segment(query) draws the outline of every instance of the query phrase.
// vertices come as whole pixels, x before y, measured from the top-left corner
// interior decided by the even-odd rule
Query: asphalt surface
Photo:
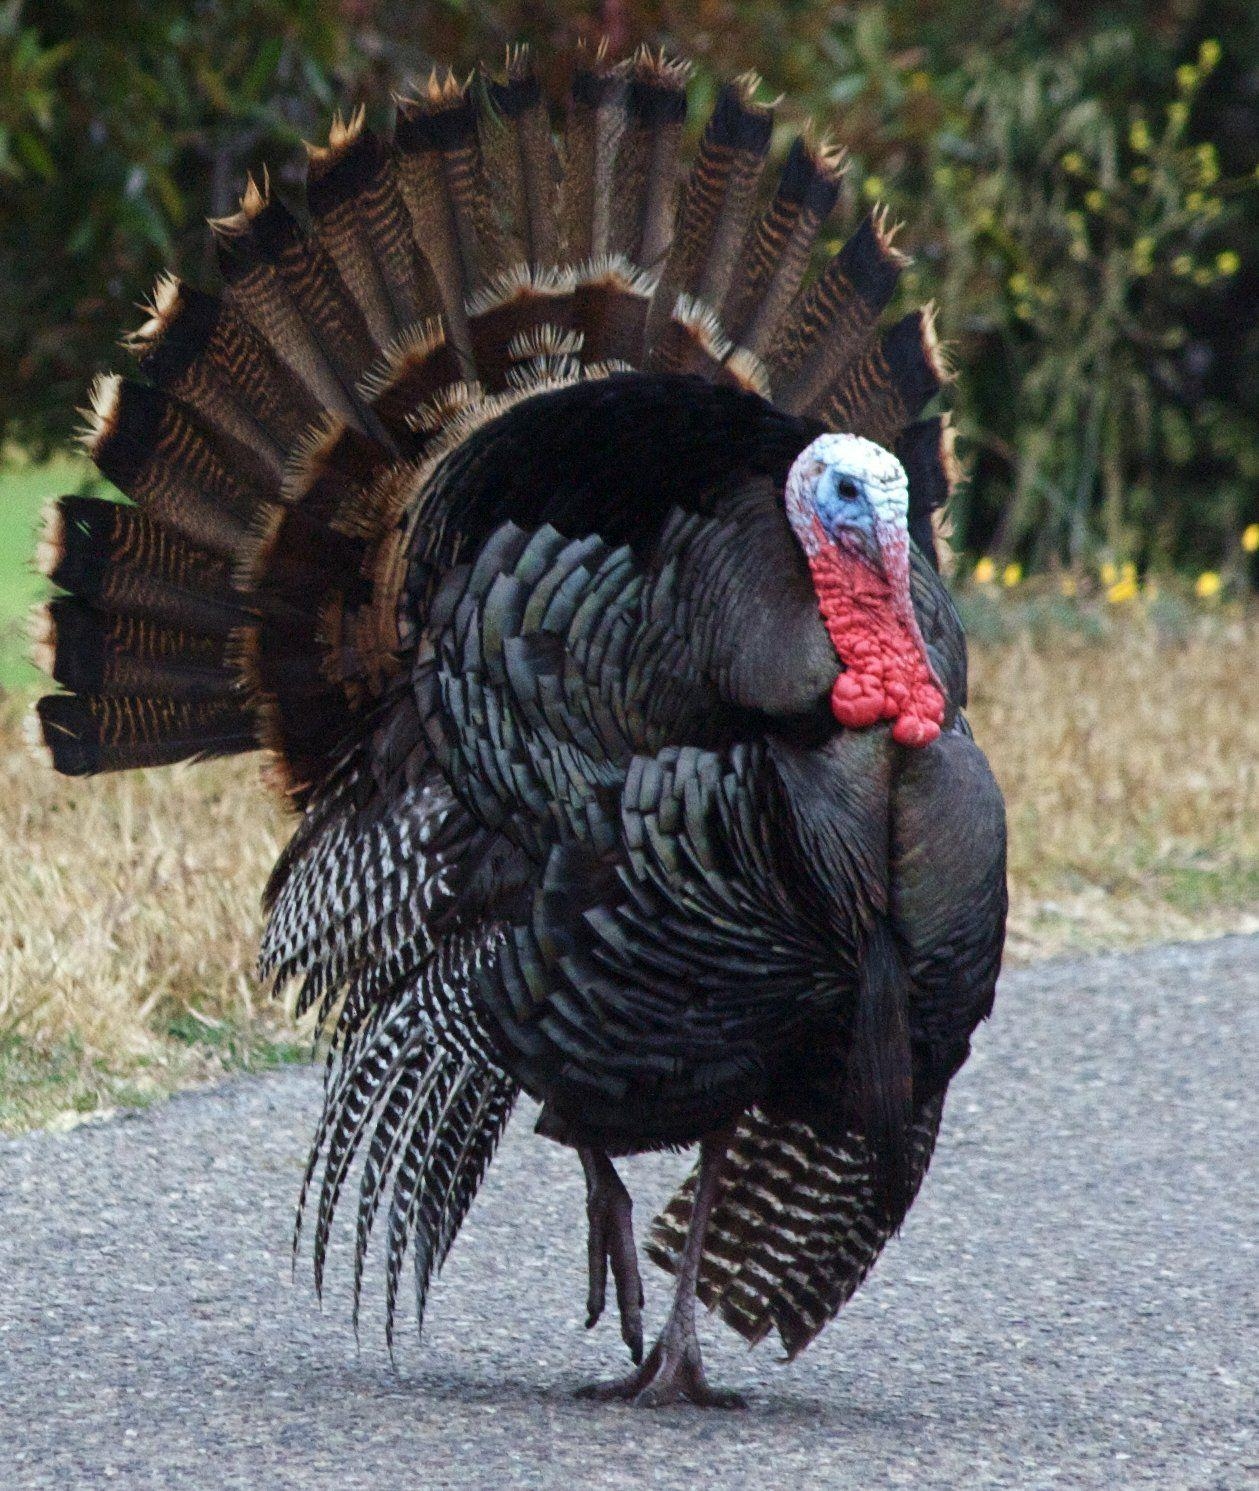
[[[305,1264],[290,1282],[288,1244],[292,1205],[318,1101],[317,1076],[301,1069],[177,1098],[138,1117],[0,1143],[0,1487],[194,1487],[198,1488],[605,1487],[1049,1488],[1151,1486],[1226,1491],[1259,1486],[1259,1270],[1255,1098],[1259,1075],[1259,939],[1233,939],[1019,970],[1004,978],[995,1016],[951,1094],[942,1142],[920,1203],[864,1290],[799,1362],[783,1367],[768,1342],[752,1354],[711,1319],[701,1324],[712,1379],[748,1394],[746,1413],[647,1412],[573,1401],[574,1386],[625,1364],[613,1320],[582,1330],[584,1197],[577,1162],[517,1119],[432,1300],[423,1343],[404,1331],[396,1376],[383,1350],[377,1292],[359,1353],[348,1326],[348,1259],[335,1257],[326,1307],[315,1306]],[[685,1160],[661,1156],[625,1164],[641,1229]],[[653,1324],[666,1307],[666,1280],[649,1269],[648,1302]]]

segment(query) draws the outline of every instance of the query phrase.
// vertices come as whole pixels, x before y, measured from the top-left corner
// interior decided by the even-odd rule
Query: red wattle
[[[808,557],[822,618],[844,668],[833,687],[830,701],[835,719],[846,728],[862,729],[884,720],[893,721],[892,739],[905,746],[925,746],[940,736],[946,701],[930,669],[909,599],[907,554],[889,552],[886,540],[881,546],[885,566],[901,583],[897,585],[857,553],[828,541],[820,542]]]

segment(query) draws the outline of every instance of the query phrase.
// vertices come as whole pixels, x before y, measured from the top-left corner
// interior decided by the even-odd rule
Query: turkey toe
[[[657,1408],[685,1402],[703,1408],[745,1409],[747,1405],[744,1397],[732,1391],[714,1388],[707,1381],[697,1337],[693,1328],[686,1329],[674,1316],[643,1364],[625,1377],[608,1382],[590,1384],[578,1390],[577,1397],[595,1401],[627,1401],[638,1407]]]
[[[606,1298],[607,1271],[611,1265],[622,1335],[635,1364],[642,1362],[644,1348],[642,1318],[644,1295],[632,1226],[632,1199],[604,1152],[584,1149],[580,1153],[587,1180],[588,1266],[587,1330],[593,1327],[602,1316]]]

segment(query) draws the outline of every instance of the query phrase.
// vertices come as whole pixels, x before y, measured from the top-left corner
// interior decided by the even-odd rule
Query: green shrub
[[[907,276],[907,291],[936,296],[962,371],[958,413],[978,477],[954,514],[964,546],[1040,567],[1109,557],[1153,565],[1217,559],[1233,549],[1254,508],[1259,462],[1259,407],[1226,378],[1209,387],[1202,371],[1219,353],[1202,339],[1201,325],[1228,304],[1257,215],[1254,174],[1225,175],[1215,142],[1194,138],[1191,121],[1200,93],[1223,59],[1219,41],[1204,39],[1191,61],[1149,75],[1148,40],[1129,26],[1101,28],[1049,50],[1035,31],[964,51],[953,67],[934,75],[915,57],[894,58],[888,9],[865,10],[853,30],[852,62],[865,76],[852,101],[857,129],[877,144],[861,161],[863,195],[889,200],[906,223],[921,260]]]

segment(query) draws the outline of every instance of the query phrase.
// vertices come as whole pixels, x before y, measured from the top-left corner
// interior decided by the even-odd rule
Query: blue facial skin
[[[857,549],[872,563],[879,564],[880,550],[875,525],[875,511],[864,485],[860,480],[836,467],[828,467],[818,479],[814,497],[814,506],[823,531],[835,542],[845,541]]]

